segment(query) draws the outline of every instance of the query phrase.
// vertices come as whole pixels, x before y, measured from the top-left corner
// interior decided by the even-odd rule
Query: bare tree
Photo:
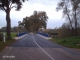
[[[78,26],[78,21],[77,23],[78,18],[80,18],[80,17],[77,17],[80,15],[78,12],[80,12],[80,1],[78,0],[61,0],[58,4],[57,8],[56,6],[57,11],[62,10],[63,12],[63,17],[67,18],[69,20],[70,28],[71,30],[72,28],[72,35],[74,35],[73,32],[74,34],[73,28],[75,28],[75,36],[79,35],[78,34],[77,30]]]

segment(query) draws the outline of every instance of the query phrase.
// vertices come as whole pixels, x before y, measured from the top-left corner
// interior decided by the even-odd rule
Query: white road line
[[[44,49],[39,46],[39,45],[35,40],[33,36],[32,34],[32,36],[34,41],[43,52],[49,57],[53,60],[56,60],[48,54]]]
[[[10,51],[12,48],[13,47],[9,47],[9,50],[2,56],[7,56],[7,55]],[[3,60],[5,60],[4,58]]]
[[[5,56],[9,53],[12,48],[11,46],[9,49],[4,55]],[[24,37],[28,34],[26,34],[21,37]]]
[[[13,47],[10,47],[6,54],[3,56],[5,56],[9,53],[12,48]]]

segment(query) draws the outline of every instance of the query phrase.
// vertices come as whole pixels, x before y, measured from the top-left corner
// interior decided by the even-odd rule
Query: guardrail
[[[37,33],[43,36],[48,37],[49,37],[49,34],[45,33],[39,33],[39,32]]]
[[[27,34],[27,32],[20,32],[22,33],[18,33],[18,37],[22,36],[23,35]]]

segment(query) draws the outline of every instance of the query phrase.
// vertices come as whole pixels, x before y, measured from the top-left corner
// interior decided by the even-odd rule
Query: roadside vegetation
[[[11,38],[16,37],[17,33],[15,32],[11,32],[11,37],[13,37]],[[7,33],[6,36],[7,38]]]
[[[11,40],[7,39],[6,38],[6,42],[3,42],[3,33],[0,33],[0,51],[1,51],[7,46],[13,43],[14,42],[16,41],[13,39],[9,39]],[[16,33],[11,33],[11,37],[14,38],[12,37],[16,37]],[[7,38],[7,33],[6,36]]]
[[[0,51],[1,51],[7,46],[13,43],[14,42],[16,41],[13,39],[11,40],[6,40],[6,42],[0,41]]]
[[[73,37],[61,38],[62,39],[58,38],[54,38],[50,40],[52,41],[62,45],[66,47],[73,48],[79,48],[80,50],[80,36],[75,37],[77,36],[75,36]]]

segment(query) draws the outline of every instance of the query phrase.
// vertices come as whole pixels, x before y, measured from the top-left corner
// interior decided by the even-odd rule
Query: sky
[[[56,10],[57,4],[60,0],[28,0],[30,1],[25,1],[27,2],[23,3],[22,9],[21,7],[20,11],[15,11],[15,8],[12,9],[10,13],[11,23],[11,27],[18,26],[18,21],[22,21],[24,17],[32,15],[35,10],[38,11],[44,11],[48,14],[47,15],[49,18],[47,22],[47,27],[48,29],[52,29],[56,27],[60,27],[64,22],[65,20],[62,19],[62,11],[57,12]],[[6,26],[6,13],[5,12],[0,10],[0,28]]]

